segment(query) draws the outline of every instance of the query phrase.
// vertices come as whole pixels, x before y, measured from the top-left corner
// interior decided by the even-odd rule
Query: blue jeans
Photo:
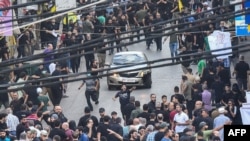
[[[224,59],[223,58],[224,67],[226,68],[230,68],[230,61],[229,57]]]
[[[174,58],[172,57],[177,57],[177,49],[178,43],[176,42],[172,42],[174,43],[170,43],[169,48],[170,46],[171,57]],[[173,58],[172,61],[174,62]]]

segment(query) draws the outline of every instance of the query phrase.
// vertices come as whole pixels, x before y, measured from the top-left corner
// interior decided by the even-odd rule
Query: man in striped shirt
[[[6,121],[9,132],[10,135],[15,136],[16,136],[16,128],[19,123],[19,120],[17,116],[13,115],[13,110],[12,112],[11,108],[7,108],[6,111],[8,115],[7,116]]]

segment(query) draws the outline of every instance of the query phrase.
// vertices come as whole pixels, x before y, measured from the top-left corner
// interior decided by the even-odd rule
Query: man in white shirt
[[[11,108],[7,108],[6,111],[8,115],[7,114],[6,123],[9,130],[9,134],[13,136],[16,136],[16,128],[19,123],[19,120],[17,116],[13,115],[12,109]]]
[[[181,136],[182,136],[184,129],[187,128],[190,123],[188,115],[185,113],[184,113],[182,109],[183,109],[183,105],[181,104],[177,104],[176,106],[176,110],[177,112],[174,117],[175,128],[175,132],[179,134]]]

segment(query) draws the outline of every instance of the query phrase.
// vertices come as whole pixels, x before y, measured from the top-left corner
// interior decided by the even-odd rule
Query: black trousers
[[[78,62],[78,58],[72,58],[70,59],[71,65],[71,66],[73,73],[78,73],[78,69],[79,67]]]
[[[86,64],[86,68],[87,70],[91,70],[91,66],[94,60],[94,54],[86,54],[85,57]]]
[[[157,46],[157,50],[162,50],[162,37],[157,37],[159,38],[155,38],[156,46]]]
[[[91,110],[92,111],[93,111],[93,107],[91,101],[92,98],[92,101],[96,101],[97,99],[96,91],[92,91],[86,90],[85,93],[86,98],[88,106]]]
[[[189,120],[190,118],[191,120],[193,115],[192,112],[194,108],[194,101],[192,100],[186,100],[186,107],[188,111]]]
[[[18,54],[17,58],[25,57],[26,55],[25,56],[25,51],[24,46],[20,46],[17,48]]]
[[[63,95],[61,86],[56,85],[51,87],[52,96],[53,98],[52,97],[51,101],[54,106],[56,105],[60,105],[61,100]]]

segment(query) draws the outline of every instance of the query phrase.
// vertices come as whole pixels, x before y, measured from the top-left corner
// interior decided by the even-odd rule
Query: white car
[[[142,86],[147,88],[151,88],[152,82],[151,73],[151,69],[150,65],[146,56],[143,52],[135,51],[130,51],[126,52],[121,52],[114,54],[110,64],[106,65],[113,70],[111,70],[107,71],[108,76],[107,77],[107,84],[109,89],[115,88],[122,85],[122,84],[126,84],[128,86]],[[127,65],[132,65],[134,66],[124,67]],[[112,69],[112,68],[121,67],[123,68]],[[141,63],[137,65],[136,66],[137,63]],[[135,69],[137,70],[132,70]]]

